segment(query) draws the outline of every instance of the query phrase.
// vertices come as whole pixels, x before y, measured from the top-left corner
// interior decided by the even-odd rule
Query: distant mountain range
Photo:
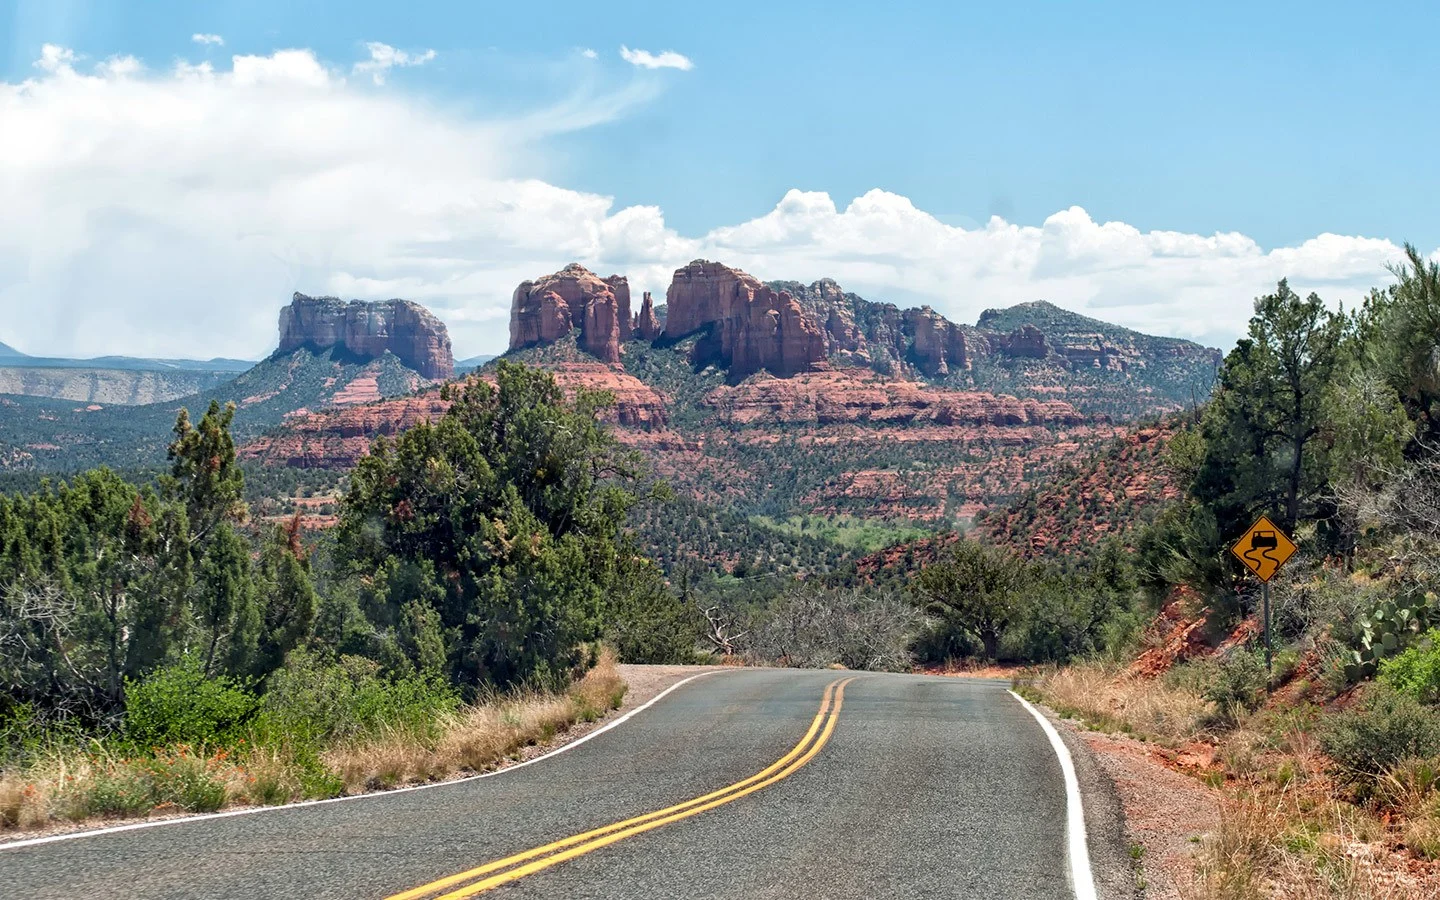
[[[135,405],[170,400],[211,388],[253,367],[252,361],[221,358],[206,360],[144,358],[113,356],[84,359],[29,356],[5,344],[0,344],[0,393],[112,404]]]
[[[108,356],[92,358],[59,358],[30,356],[0,343],[0,358],[5,365],[44,368],[109,369],[131,371],[193,371],[241,373],[253,367],[256,361],[227,358],[214,358],[207,360],[151,358],[142,358],[125,356]]]
[[[463,374],[480,368],[491,361],[497,358],[495,354],[489,355],[480,355],[461,360],[455,361],[455,369],[457,374]]]

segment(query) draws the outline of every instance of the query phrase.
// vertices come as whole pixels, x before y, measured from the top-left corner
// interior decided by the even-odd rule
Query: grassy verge
[[[1440,759],[1401,758],[1374,776],[1356,777],[1323,751],[1349,714],[1302,702],[1248,704],[1216,696],[1213,680],[1182,669],[1162,679],[1136,679],[1107,664],[1079,664],[1046,671],[1021,686],[1023,692],[1092,729],[1125,734],[1177,750],[1200,763],[1179,767],[1219,790],[1222,807],[1221,826],[1200,845],[1190,900],[1249,900],[1253,898],[1423,898],[1440,894]]]
[[[525,692],[494,696],[477,703],[444,711],[425,723],[403,716],[384,718],[359,733],[318,742],[259,726],[218,748],[175,744],[141,750],[121,739],[79,741],[55,739],[0,772],[0,832],[103,818],[134,818],[167,813],[208,812],[234,806],[270,805],[350,794],[440,780],[461,774],[488,770],[581,724],[595,721],[620,705],[627,689],[609,654],[565,692]]]

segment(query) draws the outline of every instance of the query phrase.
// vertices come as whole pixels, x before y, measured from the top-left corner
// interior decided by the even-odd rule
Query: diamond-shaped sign
[[[1286,561],[1297,551],[1297,547],[1285,533],[1266,517],[1262,516],[1231,548],[1231,552],[1253,573],[1264,583],[1272,580]]]

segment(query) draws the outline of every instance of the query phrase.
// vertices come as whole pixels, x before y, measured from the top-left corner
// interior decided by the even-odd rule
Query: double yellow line
[[[457,900],[475,895],[631,837],[701,813],[741,798],[778,782],[797,771],[812,759],[829,740],[837,723],[845,688],[853,678],[834,681],[825,688],[820,708],[803,738],[786,754],[767,768],[745,779],[688,801],[525,851],[391,896],[386,900],[416,900],[446,890],[432,900]]]

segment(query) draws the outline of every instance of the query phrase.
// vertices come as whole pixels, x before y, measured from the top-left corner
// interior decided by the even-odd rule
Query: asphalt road
[[[603,845],[575,842],[573,858],[550,864],[543,853],[526,863],[537,870],[482,893],[487,898],[1059,898],[1074,897],[1067,873],[1066,794],[1059,758],[1034,717],[997,682],[824,671],[735,670],[697,678],[617,727],[548,760],[491,777],[415,791],[86,837],[0,851],[0,896],[22,898],[386,898],[506,857],[735,786],[704,803],[683,807],[646,831],[612,830]],[[1117,829],[1090,823],[1090,843],[1102,882],[1125,883]],[[826,687],[853,675],[837,714]],[[461,879],[424,896],[471,888],[494,873]],[[1108,800],[1096,797],[1097,818],[1105,818]],[[1089,768],[1076,759],[1084,789]]]

